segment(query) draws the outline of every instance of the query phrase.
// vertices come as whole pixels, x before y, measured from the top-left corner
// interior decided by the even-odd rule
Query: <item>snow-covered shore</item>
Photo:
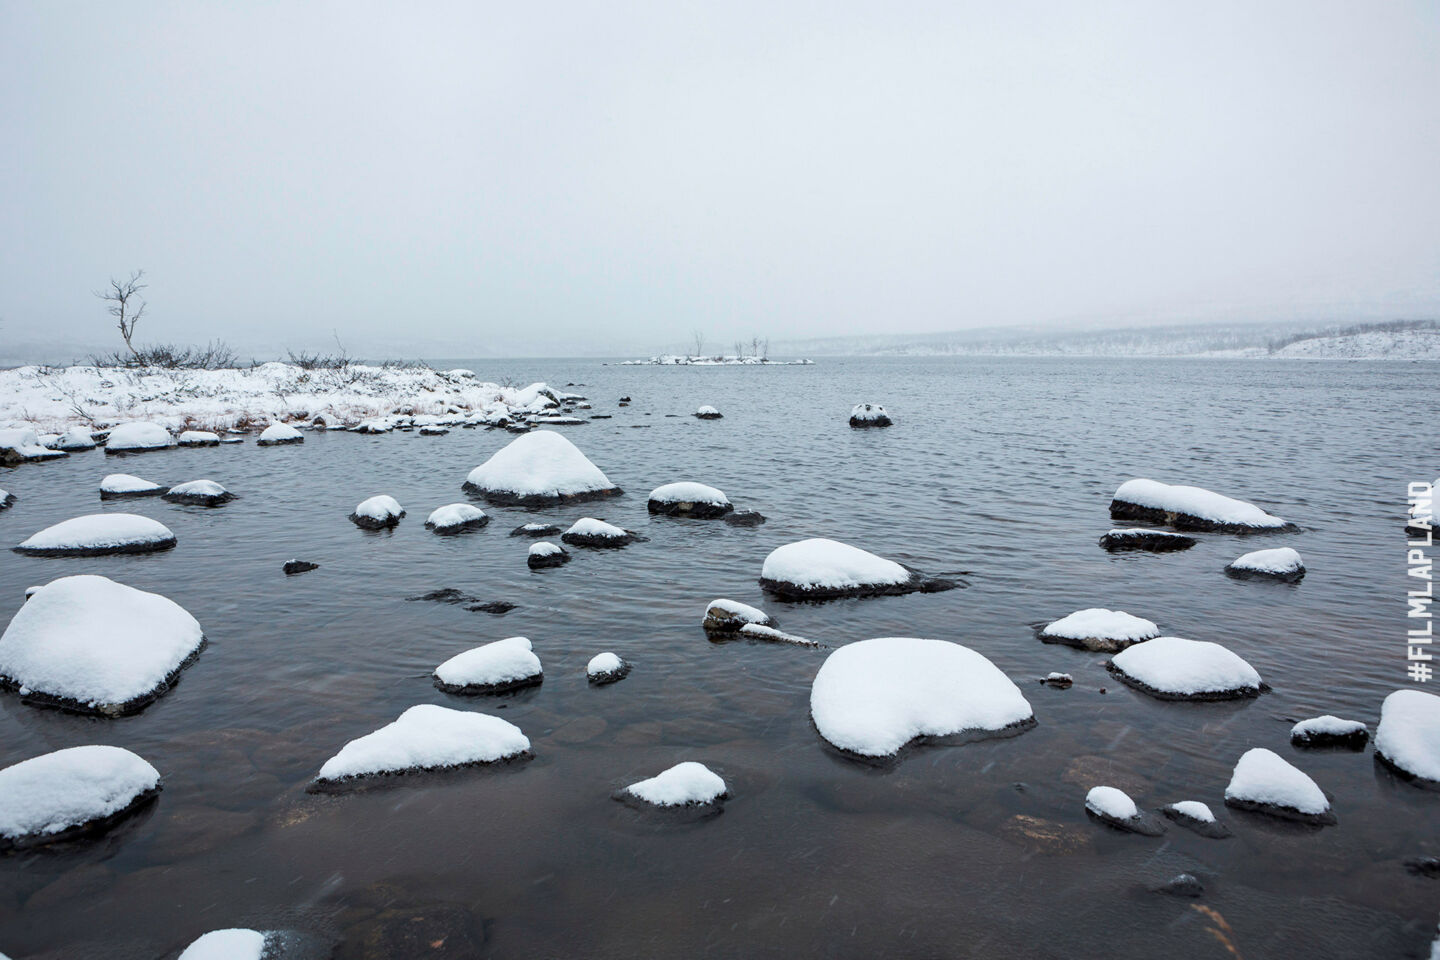
[[[31,365],[0,371],[0,427],[28,427],[41,434],[61,433],[71,427],[102,429],[124,422],[140,420],[158,423],[176,431],[183,429],[225,430],[322,417],[328,426],[343,426],[397,414],[449,416],[461,419],[511,417],[556,407],[567,395],[536,383],[525,387],[507,387],[478,380],[469,370],[436,371],[425,367],[350,365],[336,369],[306,369],[291,363],[273,362],[242,369],[200,370],[130,369],[84,365],[57,367]]]

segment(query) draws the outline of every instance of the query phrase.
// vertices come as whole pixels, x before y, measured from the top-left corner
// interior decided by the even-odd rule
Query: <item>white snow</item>
[[[1180,814],[1191,819],[1207,823],[1215,823],[1216,819],[1209,806],[1202,802],[1186,800],[1173,803],[1169,808]]]
[[[723,492],[716,488],[696,482],[674,482],[655,488],[649,495],[648,500],[664,503],[703,503],[721,506],[731,504]]]
[[[1305,570],[1300,554],[1292,548],[1281,547],[1250,552],[1238,557],[1229,564],[1230,569],[1276,575],[1289,574]]]
[[[180,433],[175,443],[180,446],[201,446],[218,444],[221,440],[217,433],[207,431],[187,430]]]
[[[671,767],[652,778],[640,781],[625,788],[625,792],[643,801],[659,806],[676,806],[711,803],[725,795],[727,787],[723,779],[701,763],[686,761]]]
[[[207,479],[199,479],[179,484],[167,490],[167,496],[202,497],[219,497],[229,493],[224,486],[215,481]]]
[[[120,494],[145,493],[162,489],[161,485],[133,475],[125,474],[110,474],[103,478],[100,485],[101,493]]]
[[[51,526],[32,535],[19,545],[23,549],[52,551],[69,550],[110,550],[156,543],[173,539],[174,533],[162,523],[147,517],[126,513],[102,513],[73,518]]]
[[[356,516],[380,522],[387,522],[404,514],[404,510],[395,498],[387,495],[378,495],[369,498],[358,504],[353,511]]]
[[[1073,677],[1067,673],[1052,671],[1046,675],[1045,680],[1049,681],[1068,682],[1073,682]]]
[[[530,742],[516,726],[498,717],[426,704],[408,708],[397,720],[374,732],[351,741],[323,765],[316,779],[322,782],[374,774],[420,769],[433,769],[505,759],[529,750]]]
[[[484,511],[470,504],[462,503],[453,503],[435,509],[427,518],[426,525],[439,530],[459,527],[479,521],[485,517]]]
[[[717,408],[711,405],[701,405],[696,411],[696,416],[715,416],[720,414]]]
[[[815,538],[784,545],[771,552],[764,561],[761,578],[794,584],[803,589],[845,589],[869,586],[901,584],[910,580],[911,572],[901,565],[850,545],[825,538]]]
[[[528,549],[528,554],[532,556],[548,556],[565,552],[562,548],[557,545],[547,541],[539,541],[531,545]]]
[[[285,423],[276,422],[265,428],[258,437],[257,442],[262,445],[266,445],[293,442],[298,439],[303,441],[303,434],[297,429]]]
[[[55,448],[64,451],[81,451],[95,448],[97,444],[93,438],[90,428],[82,426],[75,426],[66,430],[55,443]]]
[[[548,531],[552,529],[554,525],[545,523],[533,522],[528,522],[522,525],[523,530],[531,532],[537,532]]]
[[[597,467],[567,438],[553,431],[536,430],[519,436],[469,473],[466,483],[483,491],[520,497],[560,498],[616,489],[603,472]]]
[[[1440,696],[1413,689],[1396,690],[1387,696],[1382,706],[1381,717],[1375,736],[1375,751],[1404,772],[1421,779],[1440,783]]]
[[[593,657],[587,664],[587,675],[591,677],[604,676],[615,672],[623,668],[624,662],[620,657],[612,652],[603,652]]]
[[[191,943],[180,955],[178,960],[260,960],[264,956],[267,938],[264,933],[250,929],[232,928],[208,932]]]
[[[199,649],[204,636],[201,626],[187,611],[166,597],[132,588],[101,576],[79,575],[58,579],[42,587],[15,614],[0,640],[0,675],[28,690],[104,710],[149,695]]]
[[[532,650],[531,640],[522,636],[515,636],[469,649],[445,661],[435,669],[434,676],[443,683],[452,686],[497,686],[542,675],[542,664]]]
[[[1333,736],[1341,737],[1368,730],[1364,722],[1342,719],[1329,714],[1297,722],[1291,729],[1291,737]]]
[[[1312,815],[1325,814],[1331,807],[1320,787],[1306,774],[1270,750],[1256,747],[1249,750],[1241,756],[1234,769],[1231,780],[1225,791],[1226,800],[1271,805]]]
[[[106,443],[106,451],[113,452],[158,449],[172,446],[174,441],[167,429],[157,423],[137,421],[116,426],[111,432]]]
[[[851,419],[866,421],[873,421],[883,419],[888,419],[888,415],[883,405],[868,403],[858,403],[852,409],[850,415]]]
[[[40,439],[35,430],[28,428],[15,428],[11,429],[0,429],[0,449],[12,449],[21,456],[28,459],[45,459],[62,457],[63,453],[49,449],[40,443]]]
[[[1249,663],[1220,644],[1177,637],[1158,637],[1127,648],[1111,658],[1113,666],[1129,677],[1161,693],[1183,696],[1192,696],[1238,690],[1260,690],[1261,677]]]
[[[711,602],[707,607],[704,620],[715,626],[724,626],[734,628],[748,624],[770,625],[772,619],[763,611],[758,608],[729,599],[719,598]]]
[[[1197,487],[1167,484],[1147,479],[1132,479],[1122,484],[1116,491],[1113,499],[1169,512],[1186,514],[1214,522],[1261,528],[1281,528],[1287,521],[1269,514],[1252,504]]]
[[[564,533],[579,536],[611,539],[629,536],[628,532],[624,529],[601,520],[587,517],[578,520]]]
[[[161,776],[152,765],[130,751],[115,746],[89,745],[62,749],[13,764],[0,771],[0,836],[12,841],[35,835],[51,835],[116,813],[132,803],[139,795],[157,787]]]
[[[1085,802],[1086,808],[1097,814],[1118,820],[1129,820],[1139,816],[1139,811],[1133,800],[1124,792],[1117,788],[1103,785],[1092,788],[1087,794]]]
[[[996,731],[1032,718],[1032,709],[1016,685],[982,654],[958,644],[930,639],[893,637],[865,640],[844,646],[831,653],[816,675],[811,692],[811,715],[822,737],[839,748],[867,756],[893,755],[910,740],[923,735],[939,736],[969,731]]]
[[[740,635],[752,639],[788,643],[804,646],[815,647],[819,646],[818,642],[792,635],[779,630],[767,625],[756,623],[745,623],[736,631]]]
[[[1159,628],[1151,621],[1124,612],[1102,608],[1087,608],[1070,614],[1049,624],[1042,632],[1042,636],[1074,640],[1097,639],[1116,642],[1139,642],[1158,636]]]

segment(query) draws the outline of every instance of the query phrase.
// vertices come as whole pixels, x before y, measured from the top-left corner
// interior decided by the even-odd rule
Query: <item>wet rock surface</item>
[[[317,569],[321,566],[318,563],[296,559],[292,559],[283,564],[283,571],[287,576],[291,576]]]

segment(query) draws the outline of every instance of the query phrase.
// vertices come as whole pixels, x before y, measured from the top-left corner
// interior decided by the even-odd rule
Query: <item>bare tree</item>
[[[759,340],[758,336],[752,336],[751,345],[751,354],[755,356],[759,356]]]
[[[694,347],[694,356],[703,356],[705,337],[704,333],[697,329],[692,331]]]
[[[134,357],[138,358],[139,354],[132,344],[132,337],[136,324],[143,315],[147,305],[138,293],[149,285],[140,282],[144,276],[144,270],[133,271],[128,281],[123,282],[110,278],[110,288],[94,291],[95,296],[106,302],[108,311],[116,320],[126,347]]]
[[[763,359],[768,358],[769,346],[769,340],[768,337],[760,341],[759,356]]]

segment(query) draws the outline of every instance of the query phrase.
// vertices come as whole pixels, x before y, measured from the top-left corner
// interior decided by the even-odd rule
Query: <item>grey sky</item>
[[[1278,312],[1340,316],[1440,316],[1440,5],[1419,2],[973,3],[480,4],[0,2],[0,338],[105,342],[105,314],[89,293],[111,275],[145,267],[152,286],[140,340],[224,338],[259,351],[325,343],[334,327],[352,344],[403,353],[574,352],[680,346],[699,327],[717,344],[754,333],[778,338],[1104,319],[1262,318]]]

